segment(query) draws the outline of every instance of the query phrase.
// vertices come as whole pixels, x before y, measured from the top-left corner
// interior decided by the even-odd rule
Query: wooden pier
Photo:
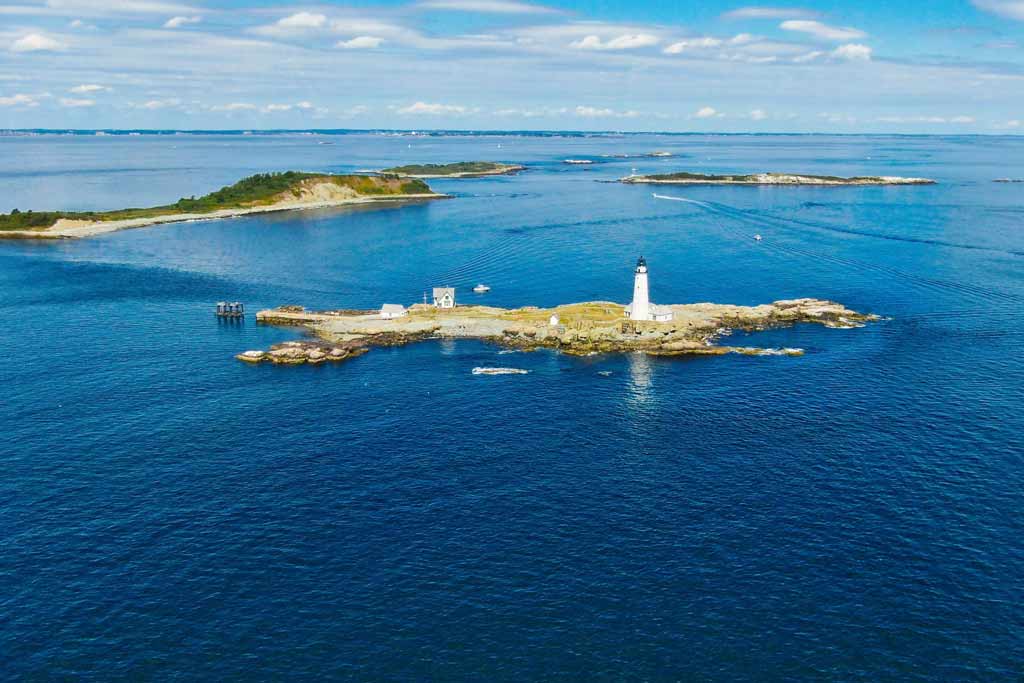
[[[222,318],[240,318],[244,317],[244,305],[240,302],[222,302],[217,302],[216,309],[216,316]]]

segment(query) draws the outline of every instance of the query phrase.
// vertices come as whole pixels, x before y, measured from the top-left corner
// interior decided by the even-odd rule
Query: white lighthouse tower
[[[675,314],[670,307],[651,304],[649,292],[648,269],[645,258],[641,256],[638,261],[635,271],[633,299],[625,314],[632,320],[643,321],[668,322],[673,320]]]
[[[648,270],[646,262],[642,255],[638,261],[635,272],[633,298],[629,310],[629,315],[630,319],[644,321],[652,319],[650,309]]]

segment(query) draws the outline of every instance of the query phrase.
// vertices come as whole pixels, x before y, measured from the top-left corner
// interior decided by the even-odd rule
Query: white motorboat
[[[489,292],[491,288],[484,284],[477,284],[473,289],[474,292],[479,293],[484,293]]]
[[[524,375],[529,373],[528,370],[516,368],[490,367],[474,367],[471,374],[478,375]]]

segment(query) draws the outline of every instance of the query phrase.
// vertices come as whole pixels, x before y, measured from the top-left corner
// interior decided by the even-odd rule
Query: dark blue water
[[[50,137],[0,138],[0,210],[146,205],[208,191],[250,172],[290,168],[343,171],[403,162],[490,158],[527,163],[531,170],[518,176],[432,183],[455,199],[397,209],[330,210],[158,227],[57,244],[0,243],[0,672],[3,678],[110,680],[800,680],[875,681],[1019,680],[1024,660],[1024,186],[992,183],[994,177],[1024,177],[1024,140],[1008,138],[622,136],[599,138],[333,136],[328,146],[309,136]],[[743,344],[805,347],[805,357],[684,359],[516,353],[475,342],[436,342],[372,352],[344,365],[290,368],[243,365],[232,354],[298,336],[296,330],[217,323],[210,308],[217,299],[242,299],[251,310],[285,303],[353,308],[419,300],[427,286],[489,284],[488,303],[507,306],[630,297],[632,264],[641,252],[650,260],[654,300],[755,303],[800,296],[831,298],[890,319],[859,331],[803,327],[739,337]],[[697,203],[655,201],[649,188],[597,183],[637,167],[641,173],[682,169],[919,175],[938,178],[936,186],[876,188],[679,188],[662,191]],[[473,377],[477,365],[510,365],[531,370],[526,376]],[[682,158],[606,160],[599,155],[673,150]],[[589,155],[602,163],[572,168],[559,160]]]

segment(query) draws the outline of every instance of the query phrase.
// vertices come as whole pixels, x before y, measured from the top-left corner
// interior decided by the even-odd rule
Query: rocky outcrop
[[[308,312],[297,306],[258,312],[257,321],[264,323],[305,326],[321,341],[289,342],[273,348],[268,352],[247,352],[237,357],[245,362],[305,363],[322,361],[319,356],[310,356],[311,348],[329,356],[334,348],[366,351],[371,346],[397,346],[431,338],[474,338],[492,342],[509,348],[525,350],[548,348],[578,356],[598,353],[641,352],[657,355],[720,355],[725,354],[798,356],[804,352],[799,349],[768,349],[719,345],[718,341],[735,330],[756,331],[806,322],[842,329],[861,327],[878,316],[859,313],[834,302],[815,299],[794,299],[756,306],[739,306],[703,303],[670,306],[675,318],[669,322],[635,321],[625,318],[625,306],[610,302],[589,302],[544,309],[533,307],[510,309],[474,306],[443,310],[421,304],[413,305],[404,318],[384,320],[374,313]],[[558,324],[549,323],[556,316]]]
[[[334,344],[329,344],[313,341],[292,341],[272,346],[269,351],[251,350],[236,355],[237,359],[248,363],[257,364],[265,362],[282,365],[322,364],[329,361],[338,362],[362,355],[368,350],[365,345],[353,342]]]

